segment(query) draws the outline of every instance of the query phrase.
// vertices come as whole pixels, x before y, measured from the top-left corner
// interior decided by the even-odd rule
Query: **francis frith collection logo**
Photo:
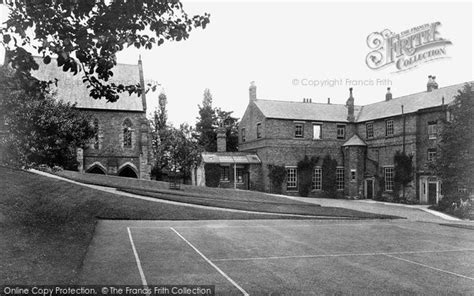
[[[395,67],[395,72],[408,70],[427,62],[439,59],[447,58],[446,46],[453,44],[449,40],[442,38],[438,30],[441,24],[440,22],[429,23],[406,30],[400,33],[395,33],[387,29],[380,32],[373,32],[367,38],[367,44],[372,51],[366,56],[366,64],[370,69],[377,70],[392,66]]]

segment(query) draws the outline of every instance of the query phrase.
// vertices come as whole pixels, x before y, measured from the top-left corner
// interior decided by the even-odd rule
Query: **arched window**
[[[124,120],[123,125],[123,147],[126,148],[131,148],[132,146],[132,124],[130,120],[128,118]]]
[[[99,149],[100,145],[99,144],[99,121],[96,117],[93,122],[94,132],[93,148],[95,149]]]

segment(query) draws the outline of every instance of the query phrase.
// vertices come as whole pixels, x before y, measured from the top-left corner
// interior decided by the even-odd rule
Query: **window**
[[[344,125],[337,125],[337,139],[345,139],[345,130],[346,126]]]
[[[385,167],[384,169],[385,187],[385,191],[393,191],[394,181],[394,168],[392,167]]]
[[[367,123],[366,126],[366,138],[373,138],[374,136],[374,134],[373,123]]]
[[[229,175],[230,167],[228,166],[222,166],[221,169],[221,173],[220,180],[223,181],[229,181]]]
[[[302,138],[304,135],[304,127],[303,123],[295,123],[295,137],[298,138]]]
[[[320,124],[313,124],[313,139],[322,139],[321,128],[322,130],[322,125]]]
[[[241,138],[242,142],[245,142],[246,140],[245,128],[242,128],[241,131]]]
[[[393,120],[387,120],[386,123],[386,136],[393,136],[394,132],[394,124]]]
[[[287,173],[287,190],[292,191],[296,190],[297,188],[297,168],[295,167],[288,167],[287,169],[286,167]]]
[[[351,169],[351,181],[356,181],[356,170],[355,169]]]
[[[435,160],[436,159],[437,149],[435,148],[429,148],[427,152],[427,160],[430,162]]]
[[[316,167],[313,172],[312,181],[312,189],[315,190],[321,190],[322,188],[322,169],[318,167]]]
[[[436,139],[437,137],[437,122],[435,121],[431,121],[433,122],[428,122],[428,133],[429,139]]]
[[[344,169],[343,167],[339,167],[337,168],[336,169],[336,186],[337,190],[344,190]]]
[[[242,180],[244,180],[243,176],[244,170],[241,168],[237,168],[236,171],[236,181],[237,183],[241,183],[245,182]]]
[[[123,124],[123,147],[126,148],[131,148],[132,146],[132,124],[130,120],[130,119],[126,118]]]
[[[93,148],[95,149],[99,149],[99,122],[97,118],[95,118],[93,122],[94,132]]]
[[[261,132],[261,123],[257,123],[257,138],[261,138],[262,137]]]

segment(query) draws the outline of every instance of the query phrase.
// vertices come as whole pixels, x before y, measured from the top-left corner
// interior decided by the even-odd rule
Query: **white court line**
[[[435,253],[460,252],[470,251],[474,251],[474,249],[457,249],[453,250],[444,250],[422,251],[413,251],[391,252],[384,252],[362,253],[353,253],[331,254],[305,255],[276,256],[264,257],[235,258],[212,259],[214,261],[244,261],[263,260],[286,259],[311,258],[337,257],[360,256],[374,256],[383,255],[390,256],[388,255],[407,254],[412,254]]]
[[[449,274],[463,278],[474,280],[474,278],[466,276],[452,272],[440,269],[430,266],[417,262],[402,258],[397,257],[392,255],[384,254],[385,256],[399,260],[414,264],[418,265],[437,271]]]
[[[172,227],[169,228],[172,230],[182,239],[190,246],[207,262],[213,267],[231,283],[242,292],[244,296],[249,296],[249,294],[233,280],[216,265],[211,261],[203,254],[193,245],[177,231]]]
[[[288,228],[307,227],[311,227],[315,226],[316,227],[329,226],[342,225],[347,226],[347,225],[351,226],[356,225],[382,225],[389,226],[392,224],[387,224],[375,223],[372,221],[367,221],[366,223],[362,222],[363,223],[331,223],[311,224],[289,225],[214,225],[192,226],[173,226],[174,228],[185,229],[191,228],[192,229],[196,228],[199,229],[206,229],[233,228]],[[137,229],[161,229],[166,228],[167,230],[171,226],[131,226],[128,228]],[[338,221],[339,219],[334,220]]]
[[[127,229],[132,248],[140,275],[142,283],[144,287],[147,287],[147,283],[144,272],[143,271],[139,257],[133,240],[131,232],[129,227],[127,227]]]

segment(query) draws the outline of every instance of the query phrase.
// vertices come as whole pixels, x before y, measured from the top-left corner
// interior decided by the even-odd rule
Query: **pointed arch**
[[[86,171],[86,173],[97,174],[101,174],[106,175],[107,170],[106,169],[100,162],[94,162],[93,164],[89,166],[89,167]]]
[[[123,147],[126,148],[132,148],[132,128],[133,126],[131,120],[128,118],[126,118],[123,123],[122,125],[123,131]]]
[[[137,178],[138,180],[138,170],[136,167],[136,166],[129,162],[127,162],[125,163],[119,167],[118,172],[118,176],[134,178]]]

